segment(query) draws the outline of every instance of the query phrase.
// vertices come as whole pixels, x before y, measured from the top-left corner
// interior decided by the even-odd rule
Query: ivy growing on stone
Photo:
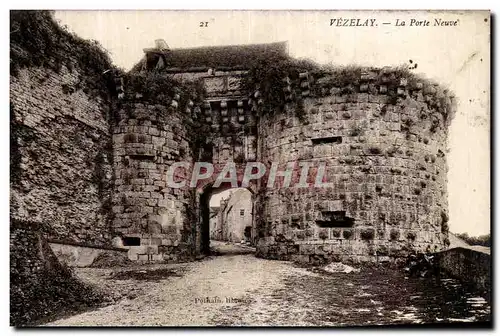
[[[83,70],[80,73],[85,88],[106,99],[109,97],[111,78],[106,73],[122,72],[114,66],[107,51],[95,40],[85,40],[61,26],[55,21],[52,11],[32,10],[15,10],[10,12],[10,67],[11,75],[17,76],[20,69],[28,67],[44,67],[59,72],[64,65],[71,71],[76,67]]]
[[[318,66],[311,61],[305,60],[298,60],[286,57],[278,53],[272,53],[258,59],[251,65],[249,70],[242,80],[243,89],[252,94],[257,90],[260,92],[263,105],[261,109],[263,114],[279,113],[284,111],[285,104],[289,103],[294,105],[296,116],[302,119],[305,112],[300,91],[297,85],[292,85],[292,90],[289,94],[291,99],[288,102],[286,93],[284,90],[285,84],[284,79],[288,77],[293,83],[299,80],[299,73],[313,69]],[[259,99],[258,96],[253,98]]]
[[[309,60],[298,60],[276,54],[271,54],[254,61],[242,82],[244,89],[251,94],[258,90],[260,96],[254,97],[257,101],[262,98],[262,103],[260,109],[262,114],[281,113],[285,110],[286,103],[295,111],[297,117],[304,121],[305,114],[299,76],[303,72],[308,72],[310,89],[309,95],[313,97],[322,97],[330,95],[346,95],[351,96],[362,91],[372,94],[387,94],[387,104],[392,105],[402,104],[409,94],[415,98],[418,91],[423,94],[429,113],[435,113],[444,121],[444,126],[448,126],[452,119],[455,111],[455,99],[452,93],[429,80],[415,74],[405,65],[380,69],[354,65],[344,66],[321,66]],[[291,92],[285,92],[285,77],[291,81]],[[388,110],[386,105],[380,113],[384,114]],[[431,131],[435,132],[437,125],[432,124]]]

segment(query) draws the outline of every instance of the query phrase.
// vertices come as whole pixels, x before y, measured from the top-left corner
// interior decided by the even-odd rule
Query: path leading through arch
[[[170,265],[146,265],[129,269],[77,269],[77,274],[88,282],[93,282],[106,289],[112,289],[125,295],[109,306],[58,320],[49,324],[56,326],[218,326],[222,325],[269,326],[321,326],[440,323],[463,321],[484,321],[490,318],[490,308],[484,299],[468,291],[457,280],[443,279],[407,278],[401,271],[392,269],[363,269],[359,272],[345,273],[328,273],[310,268],[301,268],[290,262],[262,259],[247,255],[235,255],[213,256],[198,262]],[[128,274],[129,278],[121,276],[117,279],[117,274]]]

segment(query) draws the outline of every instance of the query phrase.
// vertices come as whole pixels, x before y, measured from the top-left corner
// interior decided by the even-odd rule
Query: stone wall
[[[102,248],[104,247],[83,246],[74,244],[61,243],[49,241],[49,245],[51,249],[60,262],[70,267],[95,267],[105,262],[110,266],[122,266],[126,262],[131,263],[127,255],[127,251],[124,249],[108,247]]]
[[[11,135],[11,215],[21,218],[46,222],[54,229],[52,238],[77,242],[84,242],[105,245],[110,243],[110,204],[112,177],[112,159],[110,125],[110,102],[105,95],[99,95],[82,84],[83,77],[88,76],[87,70],[76,67],[72,68],[62,65],[59,71],[43,67],[29,67],[20,69],[18,73],[10,77]],[[107,80],[103,77],[95,79],[104,82]]]
[[[189,74],[188,79],[201,78],[206,92],[204,104],[200,108],[199,122],[207,129],[205,133],[207,137],[203,148],[202,159],[210,163],[223,165],[230,160],[239,163],[256,160],[257,119],[256,113],[249,104],[248,98],[241,88],[241,77],[245,75],[245,71],[216,71],[212,76],[205,73],[201,76],[197,73]],[[186,78],[187,74],[178,74],[172,77]]]
[[[252,181],[250,188],[254,194],[254,229],[258,239],[257,255],[265,257],[320,262],[332,259],[385,260],[403,256],[411,251],[438,251],[448,244],[448,209],[446,189],[446,146],[452,96],[437,85],[410,74],[408,69],[324,68],[302,62],[272,59],[260,70],[221,70],[184,73],[180,70],[132,72],[116,79],[117,86],[108,84],[116,73],[107,56],[93,44],[64,32],[46,12],[16,12],[11,23],[11,120],[11,212],[14,217],[42,221],[52,226],[51,238],[79,243],[125,247],[131,260],[172,262],[192,259],[207,251],[209,212],[208,199],[217,175],[227,162],[235,162],[240,183],[246,162],[279,163],[281,171],[290,163],[299,171],[298,162],[325,163],[325,178],[330,187],[269,188],[261,181]],[[194,187],[170,188],[167,184],[167,169],[179,160],[192,165],[196,160],[215,164],[215,175]],[[176,179],[192,175],[190,167],[183,173],[178,169]],[[256,86],[256,92],[246,92],[250,84]],[[314,180],[314,170],[308,181]]]
[[[257,255],[268,258],[290,259],[316,263],[341,259],[386,261],[405,256],[412,251],[438,251],[448,244],[448,210],[446,190],[446,152],[448,119],[448,96],[435,84],[412,78],[398,78],[389,83],[379,79],[387,75],[378,70],[360,72],[361,80],[352,77],[347,87],[335,86],[337,75],[325,73],[316,78],[301,73],[297,82],[283,80],[285,86],[299,85],[301,93],[300,104],[287,103],[282,110],[263,115],[261,107],[268,103],[255,94],[256,102],[238,97],[232,110],[228,107],[231,96],[215,97],[211,88],[204,103],[185,110],[176,101],[183,93],[160,104],[151,103],[152,92],[146,92],[149,98],[141,102],[142,94],[138,90],[118,112],[114,140],[116,186],[113,203],[115,229],[123,239],[137,238],[128,249],[132,260],[151,261],[189,260],[202,251],[209,219],[207,196],[219,170],[226,162],[235,161],[240,183],[245,162],[254,158],[247,155],[241,161],[235,159],[236,144],[246,139],[246,133],[237,131],[252,127],[255,137],[250,146],[256,160],[269,166],[279,162],[281,171],[289,164],[295,164],[294,175],[300,171],[299,162],[310,162],[314,167],[307,182],[314,182],[318,166],[325,164],[324,178],[330,186],[297,188],[266,187],[265,182],[252,183],[251,190],[256,191],[255,206],[255,219],[258,242]],[[215,176],[204,181],[197,188],[171,189],[166,184],[166,169],[176,161],[194,162],[202,161],[215,163]]]
[[[51,230],[50,226],[35,222],[11,219],[10,242],[10,326],[23,326],[36,324],[42,319],[47,319],[60,312],[68,313],[100,303],[105,297],[91,287],[82,283],[74,277],[69,268],[59,263],[44,237]]]
[[[299,118],[297,111],[288,104],[284,112],[273,115],[264,115],[259,126],[262,143],[262,162],[280,162],[283,171],[287,163],[295,163],[298,172],[298,163],[306,161],[314,163],[317,168],[321,162],[326,165],[325,180],[332,184],[328,187],[286,188],[261,188],[259,194],[259,238],[256,255],[268,258],[290,259],[308,262],[323,262],[329,260],[386,260],[404,256],[411,251],[440,251],[448,242],[448,208],[446,188],[447,167],[445,157],[447,141],[447,126],[444,118],[429,107],[427,93],[436,91],[435,86],[426,87],[422,84],[410,89],[403,79],[391,96],[384,85],[372,85],[367,81],[351,91],[334,87],[315,96],[304,90],[304,114]],[[317,82],[329,81],[328,75]]]
[[[134,99],[128,94],[121,103],[115,114],[116,122],[113,135],[114,155],[115,187],[113,197],[113,229],[118,245],[128,249],[129,259],[138,261],[171,262],[191,260],[200,252],[200,234],[195,213],[196,205],[195,190],[189,188],[189,180],[185,188],[172,188],[167,185],[167,170],[174,162],[185,162],[191,164],[193,160],[191,123],[187,120],[191,115],[177,109],[177,101],[171,105],[154,103],[148,100]],[[175,180],[184,176],[190,176],[190,169],[177,169]],[[135,98],[135,92],[131,94]]]
[[[472,285],[476,291],[477,290],[486,294],[486,298],[490,301],[491,285],[491,258],[490,254],[484,251],[474,249],[474,247],[459,247],[457,248],[449,249],[436,254],[439,267],[448,274],[463,281],[463,282]]]

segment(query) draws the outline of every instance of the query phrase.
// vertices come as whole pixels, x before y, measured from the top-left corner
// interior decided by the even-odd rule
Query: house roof
[[[150,48],[144,49],[145,55],[142,61],[133,67],[132,71],[140,71],[146,60],[149,69],[154,68],[160,57],[164,57],[165,68],[170,70],[175,69],[181,70],[192,69],[204,69],[213,68],[222,69],[226,68],[231,69],[247,69],[252,60],[267,54],[270,55],[274,54],[278,55],[287,56],[288,52],[288,47],[287,42],[277,42],[273,43],[240,45],[212,46],[180,49],[162,50],[155,48]]]

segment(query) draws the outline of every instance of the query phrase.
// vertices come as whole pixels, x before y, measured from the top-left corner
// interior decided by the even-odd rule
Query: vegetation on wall
[[[278,54],[270,54],[257,59],[250,65],[250,69],[242,81],[244,89],[251,93],[259,92],[253,98],[257,101],[261,98],[263,103],[260,108],[263,114],[283,112],[286,104],[290,104],[296,112],[296,116],[303,119],[303,90],[309,90],[307,96],[320,97],[331,95],[350,95],[362,92],[387,95],[387,105],[400,105],[404,108],[404,101],[407,96],[417,97],[420,92],[427,106],[427,111],[420,111],[417,117],[421,119],[429,118],[432,122],[431,131],[435,132],[440,119],[443,120],[444,126],[448,126],[453,118],[456,102],[453,93],[428,79],[413,73],[408,66],[388,67],[380,69],[354,65],[344,66],[322,66],[308,60],[298,60]],[[289,84],[283,80],[289,78],[290,87],[286,92],[285,87]],[[298,74],[308,72],[307,78],[302,77]],[[386,113],[388,107],[384,106],[381,112]],[[353,102],[358,100],[353,96]],[[305,87],[300,87],[305,83]]]
[[[200,105],[203,101],[205,94],[203,83],[199,81],[190,82],[177,80],[155,71],[151,71],[140,73],[129,73],[123,76],[125,100],[142,101],[146,101],[153,104],[161,104],[169,107],[175,99],[176,108],[180,111],[184,112],[189,108],[192,112],[195,105]]]
[[[285,84],[284,80],[287,76],[293,82],[299,81],[299,73],[311,70],[317,67],[316,63],[306,60],[296,60],[278,53],[271,53],[258,58],[252,63],[248,72],[242,79],[242,88],[248,92],[252,93],[258,90],[262,97],[253,97],[257,100],[262,99],[264,103],[262,109],[264,114],[282,111],[287,101],[287,94],[284,90]],[[289,93],[290,97],[289,102],[295,105],[295,110],[298,116],[302,116],[303,110],[303,105],[300,88],[294,85],[291,92]]]
[[[75,276],[72,270],[64,264],[60,263],[44,237],[48,235],[53,231],[50,225],[11,217],[10,222],[11,237],[10,248],[10,324],[17,326],[32,326],[48,322],[64,314],[81,312],[108,302],[110,298],[96,287],[83,282]]]
[[[121,71],[114,67],[106,50],[95,40],[85,40],[70,32],[56,22],[51,11],[27,10],[16,10],[10,12],[10,70],[12,76],[17,76],[20,69],[28,67],[44,67],[59,72],[64,65],[71,71],[76,67],[81,69],[83,85],[87,90],[94,90],[103,97],[107,97],[109,90],[109,76],[104,75],[110,71]]]
[[[149,104],[159,104],[170,108],[168,110],[158,109],[158,111],[164,111],[165,115],[158,116],[158,121],[166,124],[169,120],[168,111],[179,111],[178,115],[186,121],[186,125],[196,128],[196,131],[192,132],[189,140],[192,153],[196,156],[206,144],[207,136],[210,132],[210,128],[208,124],[198,122],[199,115],[195,112],[203,102],[206,94],[203,82],[199,81],[181,81],[156,71],[149,71],[138,73],[130,72],[122,76],[123,84],[124,96],[120,104],[124,107],[130,117],[135,108],[133,103],[143,102]],[[179,154],[183,157],[187,154],[183,152]]]

